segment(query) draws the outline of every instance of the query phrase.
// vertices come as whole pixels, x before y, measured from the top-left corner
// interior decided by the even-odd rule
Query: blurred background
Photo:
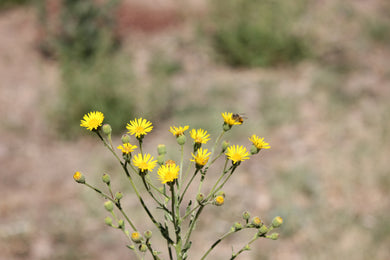
[[[146,149],[156,157],[156,144],[165,143],[171,156],[177,152],[174,138],[168,131],[170,125],[189,125],[194,128],[205,128],[215,139],[221,129],[222,119],[220,113],[226,111],[244,113],[246,118],[242,126],[233,128],[227,137],[231,142],[249,146],[247,138],[254,133],[264,138],[272,147],[242,164],[225,189],[227,195],[224,207],[206,209],[195,233],[189,259],[196,259],[247,210],[269,223],[276,214],[285,219],[279,241],[258,240],[251,251],[240,255],[242,259],[390,259],[390,186],[389,147],[390,107],[390,2],[386,0],[357,1],[317,0],[208,0],[0,0],[0,195],[0,260],[33,259],[134,259],[134,255],[125,247],[126,241],[122,233],[106,226],[103,221],[107,214],[98,195],[75,183],[71,175],[77,170],[82,171],[89,182],[102,188],[101,175],[105,172],[111,173],[114,189],[125,192],[124,204],[141,230],[152,229],[158,247],[158,231],[147,221],[115,161],[95,136],[78,126],[83,114],[93,110],[101,110],[115,131],[114,143],[119,144],[127,122],[135,117],[145,117],[153,122],[155,129],[145,140]],[[220,244],[208,259],[229,259],[232,244],[235,250],[241,248],[253,234],[243,232]],[[205,191],[209,188],[214,177],[211,173]],[[168,257],[163,246],[163,259]]]

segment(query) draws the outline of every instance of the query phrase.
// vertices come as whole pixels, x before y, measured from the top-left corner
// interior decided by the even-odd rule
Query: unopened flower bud
[[[132,241],[136,243],[140,243],[142,240],[142,238],[139,232],[136,231],[132,233],[131,236]]]
[[[199,204],[201,204],[204,200],[204,194],[200,193],[198,195],[197,193],[196,199]]]
[[[224,197],[220,195],[218,196],[216,196],[214,200],[214,205],[218,206],[222,206],[224,203]]]
[[[85,179],[84,175],[80,172],[77,171],[73,176],[74,180],[78,183],[84,184],[85,183]]]
[[[266,225],[262,225],[259,229],[259,235],[263,235],[267,233],[268,231],[268,229]]]
[[[123,229],[124,229],[125,225],[125,224],[124,220],[120,219],[119,221],[118,219],[118,228]]]
[[[223,196],[225,198],[226,195],[224,191],[220,191],[216,193],[216,196]]]
[[[157,162],[159,165],[163,165],[165,161],[165,156],[163,153],[162,155],[158,155],[157,158]]]
[[[104,124],[102,127],[103,133],[108,136],[109,135],[111,134],[112,130],[111,126],[108,124]]]
[[[277,240],[279,237],[279,233],[273,233],[270,235],[266,237],[269,238],[273,240]]]
[[[278,216],[274,218],[272,222],[272,226],[273,228],[277,228],[281,226],[283,223],[283,219],[279,216]]]
[[[230,142],[225,140],[224,142],[223,140],[222,147],[222,152],[226,152],[224,151],[229,147],[230,143]]]
[[[250,213],[248,211],[244,211],[246,212],[243,212],[242,216],[244,220],[249,220],[250,216]]]
[[[144,235],[146,239],[150,239],[152,236],[152,231],[148,230],[144,232]]]
[[[119,201],[120,200],[124,197],[123,196],[122,192],[116,192],[115,197],[115,199]]]
[[[251,155],[257,154],[260,150],[255,146],[253,144],[250,149]]]
[[[225,132],[231,129],[232,126],[226,123],[223,124],[223,129]]]
[[[262,223],[261,219],[257,216],[256,216],[254,217],[253,217],[251,222],[255,227],[259,228],[262,224]]]
[[[106,224],[110,226],[112,226],[112,219],[110,217],[106,217],[105,220],[105,224]]]
[[[145,244],[141,244],[139,247],[139,250],[142,252],[146,252],[148,248],[147,247]]]
[[[110,184],[110,175],[108,174],[103,174],[102,179],[102,181],[108,185]]]
[[[165,144],[159,144],[157,147],[158,155],[165,155],[167,152]]]
[[[121,140],[123,144],[128,143],[130,143],[130,136],[128,134],[124,134],[124,136],[123,134]]]
[[[113,204],[111,201],[106,201],[104,204],[105,209],[110,212],[114,211],[113,210],[114,205]]]
[[[233,226],[235,231],[241,230],[242,228],[242,224],[238,222],[235,222]]]
[[[186,136],[185,135],[181,135],[176,138],[178,144],[180,145],[184,145],[186,141]]]

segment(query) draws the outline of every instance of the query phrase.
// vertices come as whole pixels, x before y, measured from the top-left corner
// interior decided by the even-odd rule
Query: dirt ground
[[[237,218],[245,208],[264,214],[269,222],[273,213],[282,215],[291,222],[281,232],[281,241],[262,241],[256,249],[243,255],[240,259],[341,259],[348,257],[355,259],[389,259],[390,225],[388,218],[390,207],[389,191],[390,183],[388,161],[390,150],[389,143],[390,51],[387,44],[369,44],[365,41],[356,42],[354,26],[347,26],[349,36],[344,31],[334,32],[327,27],[337,27],[339,20],[334,20],[330,5],[325,5],[328,15],[318,15],[325,10],[316,9],[318,32],[330,42],[325,46],[334,46],[342,42],[341,54],[334,48],[325,49],[326,63],[339,62],[340,56],[355,67],[339,82],[344,89],[332,88],[329,82],[341,78],[315,64],[305,62],[293,68],[234,70],[214,63],[208,55],[179,49],[185,72],[174,79],[175,88],[179,90],[201,87],[191,97],[207,107],[203,97],[213,91],[221,93],[221,98],[230,101],[238,99],[224,92],[224,85],[229,84],[231,93],[240,93],[241,104],[235,106],[246,112],[248,118],[256,118],[261,107],[275,113],[275,117],[282,121],[280,127],[266,131],[273,147],[257,162],[243,167],[243,172],[228,189],[231,194],[231,208]],[[22,7],[0,12],[0,192],[0,260],[34,259],[132,259],[121,233],[104,226],[105,213],[99,197],[73,182],[72,175],[76,170],[93,173],[105,168],[116,169],[102,145],[95,139],[88,136],[71,141],[63,140],[55,133],[46,113],[58,93],[60,77],[56,62],[44,59],[37,49],[38,26],[34,8]],[[167,30],[154,30],[152,25],[139,24],[147,33],[134,34],[128,48],[134,48],[135,73],[142,79],[149,50],[161,43],[170,43],[179,33],[186,44],[190,30],[185,26],[179,27],[174,20],[156,20],[158,25],[166,21]],[[207,248],[214,240],[215,234],[221,235],[234,220],[216,210],[211,210],[199,231],[204,234],[195,236],[195,248]],[[376,1],[377,5],[371,5],[364,1],[357,1],[353,7],[362,14],[374,13],[382,1]],[[228,242],[218,249],[213,259],[225,259],[231,248]],[[278,86],[268,92],[258,90],[258,82],[277,82]],[[164,141],[170,134],[166,132],[151,136],[150,147]],[[272,96],[275,108],[271,109],[262,96]],[[202,13],[203,5],[193,1],[194,13]],[[159,129],[168,129],[173,119],[160,122]],[[242,237],[228,241],[240,245]],[[134,201],[129,200],[126,206],[135,207]],[[143,215],[137,213],[136,220],[142,221]],[[290,114],[290,102],[296,114]],[[138,23],[124,18],[124,23]],[[287,112],[287,119],[277,111]],[[299,178],[290,177],[298,173],[303,173]],[[173,1],[164,6],[176,6]],[[250,175],[260,170],[259,176]],[[91,177],[96,183],[100,177]],[[168,52],[176,52],[174,46]],[[190,46],[189,50],[200,50]]]

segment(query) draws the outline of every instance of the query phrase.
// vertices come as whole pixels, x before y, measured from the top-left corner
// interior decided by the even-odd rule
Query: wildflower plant
[[[127,126],[128,134],[122,135],[122,143],[114,148],[111,137],[111,127],[107,124],[103,124],[104,114],[96,111],[85,114],[79,125],[95,133],[120,164],[124,174],[128,179],[141,207],[159,232],[158,236],[153,235],[151,230],[140,231],[141,227],[132,220],[122,207],[121,200],[125,195],[121,192],[114,193],[111,183],[110,175],[106,173],[102,176],[102,181],[106,187],[107,192],[87,182],[86,177],[78,170],[73,177],[76,182],[84,185],[100,194],[105,199],[104,206],[109,214],[104,221],[108,226],[121,230],[128,239],[127,247],[133,251],[137,259],[151,258],[156,259],[170,259],[185,260],[192,245],[191,235],[195,229],[204,208],[208,206],[223,206],[225,202],[224,186],[242,162],[252,158],[263,149],[269,149],[270,145],[263,138],[253,135],[248,139],[252,144],[249,150],[241,145],[232,145],[227,141],[223,141],[223,136],[234,126],[240,126],[243,122],[243,118],[237,114],[222,112],[222,130],[211,148],[204,147],[212,139],[205,129],[192,129],[189,133],[192,139],[191,148],[188,152],[189,160],[185,160],[186,132],[190,126],[171,126],[169,130],[177,141],[180,153],[180,159],[178,163],[166,157],[167,149],[165,145],[158,145],[156,158],[149,153],[143,151],[143,142],[148,133],[153,130],[153,124],[145,118],[132,119]],[[260,238],[278,239],[279,233],[269,233],[282,225],[283,219],[279,216],[275,217],[268,227],[258,216],[251,217],[250,212],[246,211],[242,215],[242,220],[236,222],[205,251],[201,258],[206,259],[212,250],[222,241],[233,234],[245,229],[252,229],[254,234],[241,249],[232,252],[230,259],[234,259],[242,253],[249,250],[252,243]],[[203,189],[203,183],[207,181],[207,176],[211,165],[219,159],[224,161],[223,167],[219,172],[219,177],[215,183],[211,183],[212,189]],[[152,240],[156,238],[166,240],[166,248],[156,248]],[[152,201],[155,205],[156,211],[152,210],[150,205],[145,204],[144,196],[150,196]],[[186,194],[190,186],[197,186],[197,194]],[[159,209],[164,214],[155,214]],[[185,201],[185,196],[190,199]],[[154,180],[161,182],[156,184]]]

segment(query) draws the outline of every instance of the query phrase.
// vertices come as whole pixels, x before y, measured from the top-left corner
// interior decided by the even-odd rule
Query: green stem
[[[181,155],[180,160],[179,172],[179,176],[177,184],[177,189],[178,195],[181,187],[182,182],[183,184],[182,175],[183,162],[184,154],[184,145],[179,146],[181,147],[180,152]]]
[[[123,210],[119,202],[116,201],[109,197],[110,196],[106,194],[101,191],[97,188],[87,183],[85,183],[83,184],[90,188],[94,190],[98,193],[105,198],[109,200],[116,205],[116,206],[121,213],[125,218],[134,231],[138,231],[137,230],[135,226]]]
[[[193,180],[197,173],[198,173],[199,169],[196,169],[196,170],[189,182],[187,184],[185,189],[179,199],[179,203],[180,205],[182,201],[186,192]]]
[[[209,199],[211,197],[224,186],[227,181],[232,175],[237,167],[236,166],[232,168],[231,167],[231,171],[230,173],[226,178],[221,185],[209,194],[206,199]]]
[[[258,239],[259,237],[256,233],[253,238],[244,246],[236,253],[231,255],[233,256],[229,259],[231,260],[235,259],[238,255],[247,250],[246,247],[248,246]]]
[[[194,217],[191,221],[190,227],[189,228],[185,236],[185,241],[184,245],[187,245],[189,241],[191,234],[195,227],[196,222],[203,209],[205,206],[205,204],[202,205],[201,204],[195,216]]]
[[[169,183],[169,185],[171,192],[171,205],[172,209],[171,209],[174,228],[175,230],[176,239],[176,243],[175,247],[176,251],[177,259],[181,259],[181,242],[180,229],[179,220],[180,216],[176,216],[176,214],[180,214],[177,211],[176,206],[177,208],[176,201],[176,196],[174,190],[174,183],[172,182],[173,183]]]
[[[204,260],[207,255],[224,239],[230,235],[238,231],[229,231],[220,238],[215,242],[213,244],[208,250],[202,257],[201,260]]]

